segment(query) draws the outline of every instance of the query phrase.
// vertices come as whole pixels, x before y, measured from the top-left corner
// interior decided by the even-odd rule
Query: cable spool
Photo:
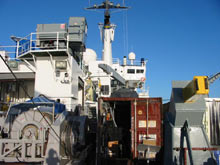
[[[38,138],[39,134],[39,130],[37,126],[33,124],[29,124],[27,125],[23,128],[21,132],[22,138],[27,139],[34,139],[38,140],[39,136]]]
[[[39,139],[43,139],[44,135],[44,130],[45,130],[49,127],[47,123],[43,118],[43,117],[38,111],[34,110],[30,110],[19,114],[15,117],[11,126],[10,137],[14,139],[18,139],[22,138],[27,139],[31,139],[33,138],[39,140]],[[51,114],[47,113],[43,113],[45,119],[50,123],[52,123],[51,118]]]
[[[61,134],[61,139],[63,144],[65,144],[65,151],[69,151],[65,153],[67,154],[66,155],[70,156],[74,156],[75,152],[74,154],[75,150],[74,149],[78,142],[78,135],[76,130],[75,130],[72,122],[67,122],[64,129],[63,130]],[[70,154],[72,155],[69,155]]]

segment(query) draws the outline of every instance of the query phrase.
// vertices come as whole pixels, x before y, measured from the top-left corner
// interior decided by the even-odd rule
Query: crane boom
[[[213,83],[213,82],[219,78],[220,78],[220,72],[219,72],[214,75],[209,77],[208,80],[209,84]]]

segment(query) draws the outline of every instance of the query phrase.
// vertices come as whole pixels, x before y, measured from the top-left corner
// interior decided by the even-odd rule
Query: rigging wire
[[[28,95],[28,97],[31,101],[33,105],[35,105],[37,110],[41,115],[46,122],[50,128],[54,133],[57,137],[61,143],[60,143],[64,150],[67,150],[68,153],[71,153],[65,146],[65,145],[64,141],[63,143],[60,136],[58,135],[49,122],[45,117],[41,111],[39,109],[37,105],[36,107],[35,101],[34,103],[33,99],[28,93],[24,87],[24,85],[20,83],[20,85],[24,92],[27,97]],[[0,57],[6,66],[9,70],[10,72],[13,76],[16,82],[19,83],[19,81],[15,74],[14,73],[8,65],[5,60],[0,53]],[[70,155],[72,154],[68,154]]]
[[[125,51],[126,50],[125,37],[126,36],[125,33],[125,22],[124,17],[125,19],[125,14],[123,12],[123,44],[124,50],[123,48],[124,53],[123,53],[125,57],[127,55]]]
[[[124,38],[124,42],[123,40],[124,44],[124,56],[127,56],[128,54],[128,22],[127,24],[128,21],[127,16],[127,12],[126,10],[123,14],[123,24]]]

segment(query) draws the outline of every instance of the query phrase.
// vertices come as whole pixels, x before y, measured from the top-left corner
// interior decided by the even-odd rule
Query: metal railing
[[[121,62],[119,58],[113,58],[112,61],[113,64],[120,64]]]
[[[147,61],[148,60],[143,61],[139,60],[135,60],[133,61],[127,60],[127,66],[141,66],[146,65]]]
[[[37,33],[32,33],[24,37],[19,39],[16,46],[0,46],[0,51],[2,50],[6,52],[10,57],[14,57],[18,58],[18,57],[23,55],[29,52],[35,52],[48,50],[46,51],[57,51],[65,49],[69,48],[68,47],[68,36],[66,32],[39,32]]]
[[[112,58],[112,63],[115,64],[120,64],[121,62],[119,58]],[[97,58],[96,61],[104,61],[100,58]]]
[[[126,60],[126,65],[129,66],[141,66],[146,65],[147,61],[148,60],[143,61],[139,60],[135,60],[131,61],[132,60]],[[118,64],[123,65],[123,62],[118,58],[112,58],[112,64]],[[104,61],[100,58],[97,58],[97,61]]]
[[[21,54],[22,55],[29,51],[31,52],[43,50],[43,51],[48,50],[48,51],[52,50],[56,50],[67,49],[68,45],[68,37],[66,32],[40,32],[36,33],[32,33],[29,35],[23,38],[19,41],[19,46],[17,47],[17,51],[16,53],[18,58]]]
[[[1,56],[3,52],[5,56],[12,57],[16,57],[16,52],[17,46],[0,46],[0,47]]]

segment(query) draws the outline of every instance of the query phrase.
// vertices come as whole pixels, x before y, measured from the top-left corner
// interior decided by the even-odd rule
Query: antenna
[[[210,76],[209,75],[208,80],[210,84],[212,83],[219,78],[220,78],[220,72],[216,73],[214,76]]]
[[[91,7],[86,8],[87,10],[91,10],[102,9],[104,10],[104,24],[99,24],[100,29],[101,33],[101,36],[103,44],[103,53],[102,58],[105,63],[111,66],[112,64],[112,43],[114,39],[114,33],[116,26],[117,25],[111,24],[110,19],[110,10],[114,10],[121,9],[119,10],[128,9],[128,7],[120,5],[121,4],[114,5],[114,3],[109,1],[110,0],[104,0],[101,4],[97,5],[96,4]]]
[[[125,6],[125,4],[123,0],[123,5],[121,6],[120,4],[114,5],[114,3],[109,1],[110,0],[106,0],[104,1],[100,4],[98,5],[94,4],[94,5],[85,9],[89,10],[104,9],[105,11],[105,25],[108,24],[110,24],[110,20],[109,22],[110,16],[110,10],[113,9],[121,9],[121,10],[125,9],[129,9],[129,7]],[[90,0],[89,1],[90,3]]]

